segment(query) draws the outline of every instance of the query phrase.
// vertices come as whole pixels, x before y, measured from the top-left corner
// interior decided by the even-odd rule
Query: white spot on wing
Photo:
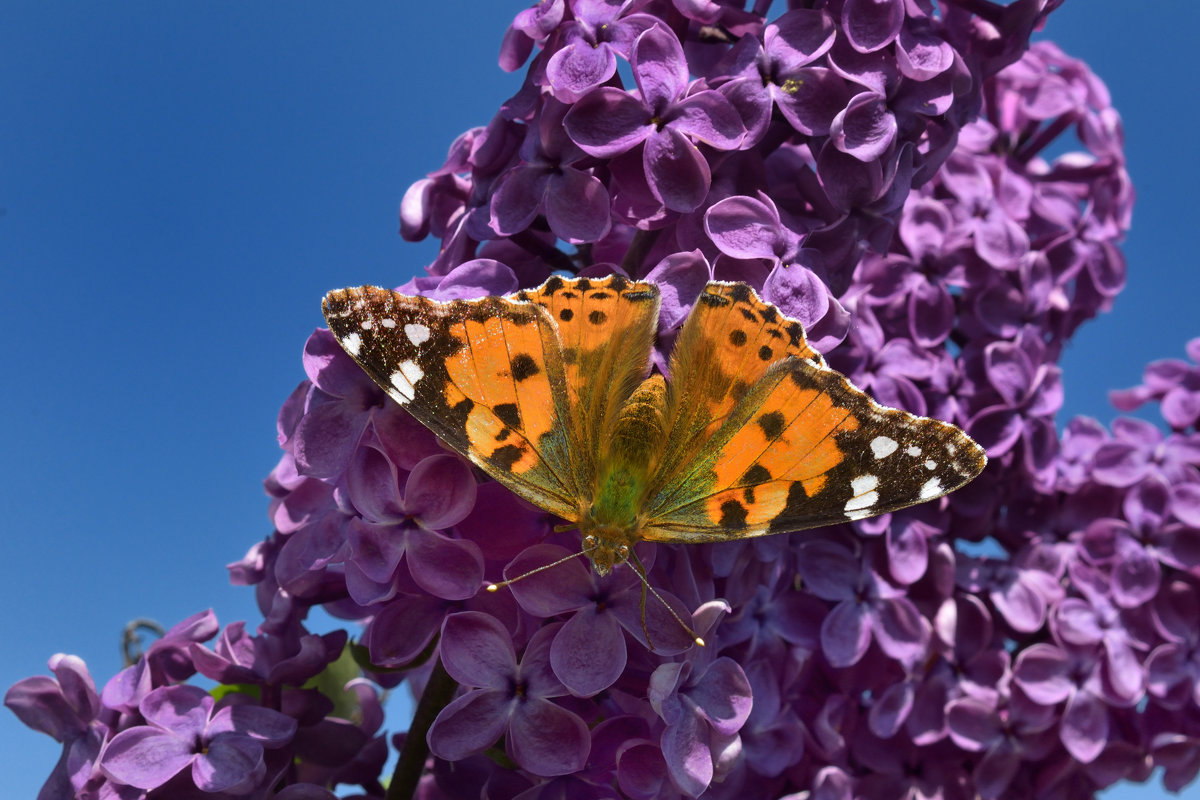
[[[419,346],[430,338],[430,329],[425,325],[417,323],[409,323],[404,326],[404,330],[409,342],[415,346]]]
[[[896,451],[899,446],[896,441],[886,436],[877,436],[871,441],[870,446],[876,459],[881,459],[890,455]]]
[[[342,338],[340,343],[347,352],[352,356],[357,356],[361,347],[361,338],[358,333],[351,333]]]
[[[921,455],[922,451],[920,447],[913,445],[906,449],[906,454],[912,457],[916,457]]]
[[[365,319],[360,322],[361,329],[366,330],[370,330],[373,326],[373,319]]]
[[[931,471],[937,468],[938,465],[937,462],[932,459],[927,459],[924,463],[925,468]]]
[[[396,393],[388,393],[402,405],[415,398],[415,385],[424,375],[419,366],[413,360],[408,360],[400,364],[400,369],[391,375],[391,383],[396,388]]]
[[[941,482],[936,476],[925,483],[921,488],[919,496],[921,500],[928,500],[943,494],[944,492]]]
[[[390,329],[396,327],[396,321],[390,318],[385,318],[380,321],[382,327]]]
[[[851,519],[857,519],[872,515],[870,509],[878,502],[878,494],[875,490],[878,485],[878,477],[874,475],[864,475],[854,478],[851,482],[851,489],[854,495],[846,504],[844,510],[847,517]]]

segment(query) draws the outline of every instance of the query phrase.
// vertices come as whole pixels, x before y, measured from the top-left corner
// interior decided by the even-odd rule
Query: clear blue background
[[[456,134],[487,121],[520,82],[495,66],[500,37],[520,3],[451,0],[425,4],[372,0],[344,3],[184,0],[84,4],[50,0],[6,0],[0,29],[0,285],[6,313],[0,408],[0,533],[7,568],[2,593],[0,688],[44,669],[52,652],[81,654],[101,683],[119,669],[119,633],[129,619],[149,615],[168,625],[211,605],[223,623],[257,617],[249,590],[229,586],[224,568],[270,531],[260,482],[278,458],[274,424],[278,406],[304,376],[299,356],[306,336],[320,323],[319,299],[326,290],[347,284],[403,282],[433,257],[433,244],[407,245],[397,235],[396,209],[405,187],[439,165]],[[1131,281],[1113,313],[1082,329],[1064,360],[1068,412],[1111,418],[1105,390],[1135,384],[1147,360],[1182,356],[1185,340],[1200,333],[1197,271],[1191,259],[1200,220],[1193,47],[1200,6],[1176,1],[1140,12],[1117,0],[1072,0],[1052,16],[1045,35],[1088,62],[1107,81],[1126,122],[1130,167],[1140,196],[1127,249]],[[33,797],[58,756],[60,746],[0,710],[0,771],[9,797]],[[1157,788],[1118,788],[1109,798],[1158,797]]]

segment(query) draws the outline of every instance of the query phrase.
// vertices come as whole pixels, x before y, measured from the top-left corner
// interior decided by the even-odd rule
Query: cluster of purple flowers
[[[547,798],[1081,798],[1122,779],[1144,780],[1160,765],[1168,788],[1183,787],[1200,769],[1200,366],[1171,360],[1149,366],[1142,386],[1113,395],[1122,411],[1158,402],[1165,426],[1125,417],[1108,428],[1084,418],[1055,429],[1062,396],[1058,356],[1079,325],[1109,307],[1126,279],[1119,247],[1134,199],[1124,164],[1120,122],[1099,79],[1049,43],[1028,44],[1054,0],[862,0],[792,4],[780,14],[715,0],[546,0],[518,15],[503,41],[502,67],[528,66],[524,87],[488,125],[460,136],[443,167],[408,190],[400,214],[404,237],[441,239],[439,258],[400,290],[446,300],[535,287],[554,272],[653,279],[662,287],[660,369],[676,328],[706,280],[743,280],[803,324],[829,361],[883,403],[957,423],[987,448],[991,464],[977,481],[946,499],[882,517],[810,532],[704,546],[637,548],[661,602],[642,603],[642,586],[626,566],[601,579],[581,556],[492,593],[482,587],[579,552],[578,536],[479,474],[387,398],[321,329],[304,348],[306,376],[278,417],[283,457],[267,481],[275,533],[231,568],[235,582],[254,586],[264,619],[253,637],[237,622],[221,633],[209,614],[181,623],[98,695],[83,663],[63,655],[50,661],[56,678],[30,678],[11,688],[5,702],[28,724],[65,744],[45,797],[327,797],[341,783],[383,798],[380,690],[406,684],[420,700],[387,797]],[[344,631],[316,637],[301,625],[312,606],[361,626],[359,645],[346,648]],[[210,695],[185,683],[196,671],[223,685]],[[671,612],[687,619],[708,644],[697,648]],[[1073,132],[1066,155],[1043,156]]]

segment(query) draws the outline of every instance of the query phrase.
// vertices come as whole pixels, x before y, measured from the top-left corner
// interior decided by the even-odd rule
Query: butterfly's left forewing
[[[580,491],[571,468],[570,413],[561,354],[555,329],[545,310],[528,302],[499,297],[441,302],[422,297],[411,297],[373,286],[330,291],[322,306],[331,331],[346,351],[385,392],[454,449],[467,456],[492,477],[526,499],[566,519],[578,517]]]

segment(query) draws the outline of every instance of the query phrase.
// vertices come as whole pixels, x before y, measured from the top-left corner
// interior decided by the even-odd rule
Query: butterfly
[[[942,497],[972,480],[987,465],[984,450],[955,425],[879,405],[809,347],[802,327],[741,283],[708,282],[677,335],[667,376],[651,372],[652,350],[658,332],[660,297],[657,285],[613,275],[601,279],[552,277],[537,288],[509,295],[443,302],[370,286],[332,291],[323,300],[324,317],[340,345],[388,395],[445,442],[513,492],[578,528],[595,571],[603,576],[629,558],[637,542],[690,543],[729,541],[861,519]]]

